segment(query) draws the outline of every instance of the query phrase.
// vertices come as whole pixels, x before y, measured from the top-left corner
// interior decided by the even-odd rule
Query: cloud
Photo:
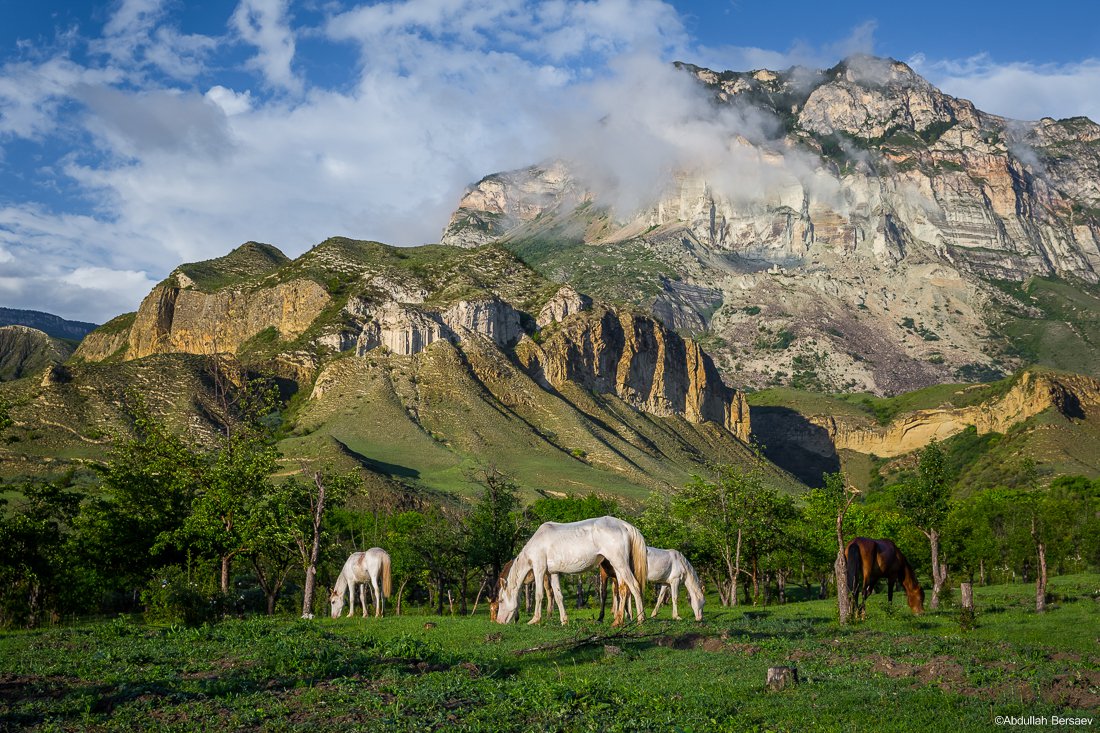
[[[262,72],[267,83],[274,87],[298,93],[302,88],[302,81],[291,68],[296,46],[294,34],[289,25],[287,14],[288,0],[241,0],[232,17],[231,24],[243,40],[258,48],[258,53],[248,61],[248,65]]]
[[[1092,58],[1075,63],[1057,64],[1039,64],[1024,62],[1000,63],[986,53],[960,60],[931,60],[922,55],[911,58],[908,64],[947,93],[971,100],[978,108],[991,113],[1020,120],[1035,120],[1045,116],[1060,118],[1084,115],[1100,121],[1100,59]]]
[[[794,41],[785,51],[748,46],[737,46],[701,47],[696,50],[692,59],[686,59],[696,64],[717,70],[755,70],[759,69],[784,70],[796,65],[816,69],[829,68],[840,60],[856,54],[874,54],[877,21],[869,20],[854,27],[848,35],[838,41],[817,46],[801,41]]]
[[[168,21],[168,9],[164,0],[121,0],[115,5],[115,10],[104,26],[102,36],[91,41],[88,46],[92,53],[105,55],[114,67],[126,70],[135,81],[151,70],[164,74],[175,80],[191,80],[204,69],[205,58],[216,48],[217,39],[199,34],[183,34]]]

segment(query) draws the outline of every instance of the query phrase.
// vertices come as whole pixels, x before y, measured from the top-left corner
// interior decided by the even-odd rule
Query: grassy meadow
[[[371,619],[250,618],[195,628],[149,626],[129,617],[0,634],[0,730],[416,730],[949,731],[992,730],[996,716],[1098,716],[1100,704],[1100,574],[1053,577],[1049,589],[1055,600],[1046,615],[1035,615],[1033,584],[976,588],[977,626],[963,631],[954,606],[913,618],[900,597],[889,607],[883,594],[871,598],[867,620],[844,628],[835,622],[835,600],[725,609],[709,597],[703,623],[670,620],[670,611],[610,638],[585,639],[616,633],[606,624],[595,624],[593,609],[571,611],[570,625],[562,628],[555,619],[540,626],[490,624],[482,606],[475,618],[417,615]],[[765,670],[776,665],[797,666],[801,684],[778,692],[765,690]]]

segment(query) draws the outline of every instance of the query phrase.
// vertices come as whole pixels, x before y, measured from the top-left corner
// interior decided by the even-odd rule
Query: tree
[[[930,543],[933,587],[931,602],[932,609],[938,608],[940,592],[946,580],[947,570],[941,555],[940,533],[946,521],[950,506],[950,490],[943,451],[934,439],[921,451],[917,478],[900,484],[897,494],[897,502],[900,509],[905,512],[912,522],[926,537]]]
[[[727,465],[713,466],[714,481],[695,475],[684,488],[675,492],[670,499],[671,513],[695,536],[703,558],[717,577],[719,593],[723,605],[738,605],[738,585],[742,574],[748,575],[756,586],[759,560],[775,540],[779,528],[769,515],[779,510],[780,501],[774,489],[765,485],[760,455],[748,468]],[[751,570],[742,569],[742,554],[747,554]]]
[[[325,518],[330,509],[341,506],[354,491],[361,486],[361,476],[355,471],[344,474],[327,474],[322,471],[314,470],[309,472],[308,480],[303,481],[296,477],[291,477],[275,488],[273,504],[276,509],[271,516],[284,523],[279,527],[270,528],[273,537],[293,545],[303,568],[305,579],[303,589],[302,617],[311,617],[314,602],[317,566],[320,559],[322,543],[326,536]]]
[[[275,389],[259,380],[244,383],[235,391],[222,384],[224,371],[215,367],[215,391],[221,432],[215,448],[203,455],[203,464],[189,512],[179,531],[180,539],[216,556],[220,563],[220,586],[223,594],[228,594],[232,562],[237,556],[249,553],[256,538],[248,533],[246,518],[251,508],[272,491],[268,478],[277,468],[278,451],[275,446],[274,429],[268,417],[274,412],[277,396]]]
[[[56,607],[65,601],[60,594],[77,592],[66,571],[74,565],[66,556],[66,541],[69,528],[79,509],[80,494],[69,490],[67,480],[56,483],[29,480],[21,488],[22,498],[11,511],[0,514],[0,590],[0,626],[15,623],[35,626],[43,610]]]
[[[101,476],[102,491],[86,501],[75,523],[75,541],[81,563],[99,571],[102,591],[125,590],[134,597],[153,569],[180,562],[187,556],[179,532],[190,511],[203,469],[203,461],[199,452],[155,417],[140,396],[132,393],[127,396],[126,409],[132,423],[129,437],[115,436],[106,465],[96,467]]]
[[[520,530],[518,487],[512,480],[494,469],[490,468],[484,472],[480,479],[484,488],[478,501],[465,518],[467,553],[471,566],[490,569],[489,581],[494,589],[504,563],[513,557]]]

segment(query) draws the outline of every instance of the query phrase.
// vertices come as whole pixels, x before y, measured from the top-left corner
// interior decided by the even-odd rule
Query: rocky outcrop
[[[588,309],[592,306],[592,299],[585,295],[579,293],[569,285],[563,285],[541,309],[536,320],[537,325],[541,328],[553,323],[562,321],[569,316]]]
[[[7,381],[17,379],[39,371],[46,367],[62,363],[74,350],[69,344],[49,336],[41,330],[20,325],[0,326],[0,381]]]
[[[245,342],[268,328],[276,328],[281,339],[293,339],[306,330],[331,300],[325,288],[313,280],[300,279],[256,289],[230,289],[207,293],[180,286],[173,278],[154,288],[140,306],[128,336],[127,358],[134,359],[157,353],[181,353],[204,354],[234,352]]]
[[[467,190],[451,218],[440,240],[441,244],[465,247],[476,247],[492,241],[518,226],[534,220],[545,211],[564,205],[574,205],[579,202],[576,182],[559,160],[546,165],[534,166],[521,170],[487,176]]]
[[[432,343],[443,339],[455,342],[476,334],[502,346],[510,346],[518,341],[522,332],[519,312],[505,301],[495,297],[470,300],[461,300],[446,308],[436,310],[414,304],[391,301],[380,303],[353,298],[344,311],[355,325],[347,328],[337,337],[328,337],[323,343],[343,352],[353,347],[357,355],[361,356],[381,346],[391,353],[408,356],[420,353]]]
[[[544,383],[559,389],[568,382],[599,393],[615,394],[638,409],[659,416],[681,416],[693,423],[713,422],[723,426],[742,440],[748,442],[750,431],[748,405],[742,392],[727,387],[710,359],[694,341],[687,341],[652,318],[636,313],[622,312],[606,307],[598,307],[563,319],[559,329],[540,345],[527,339],[517,350],[517,356],[531,374]]]
[[[851,417],[815,416],[809,418],[810,423],[823,429],[837,450],[845,449],[885,457],[893,457],[921,449],[933,440],[944,440],[972,426],[981,434],[992,432],[1004,433],[1020,422],[1051,408],[1070,418],[1079,419],[1100,412],[1100,381],[1081,376],[1057,376],[1045,373],[1024,372],[1007,393],[998,399],[972,406],[921,410],[902,415],[885,426],[872,426]]]

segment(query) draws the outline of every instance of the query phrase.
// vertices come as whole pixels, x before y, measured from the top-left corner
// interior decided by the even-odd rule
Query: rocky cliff
[[[640,410],[660,416],[678,415],[693,423],[710,421],[723,426],[747,443],[751,430],[744,394],[725,385],[709,357],[693,342],[687,341],[649,316],[602,307],[563,318],[561,326],[540,345],[528,340],[517,353],[522,364],[539,380],[555,388],[571,383],[596,392],[614,394]]]
[[[1024,372],[1001,398],[970,406],[920,410],[902,415],[883,426],[868,425],[866,421],[838,416],[815,415],[808,418],[811,424],[821,427],[836,450],[848,450],[885,457],[894,457],[921,449],[933,440],[942,441],[973,426],[979,435],[992,432],[1004,433],[1029,418],[1051,409],[1070,419],[1083,419],[1100,415],[1100,381],[1077,375],[1055,375],[1047,373]]]
[[[902,62],[855,56],[828,70],[720,72],[679,63],[720,108],[763,122],[729,131],[730,168],[685,167],[663,184],[664,193],[636,211],[616,211],[600,203],[603,192],[560,162],[487,177],[467,191],[441,240],[460,245],[499,239],[550,277],[583,281],[593,295],[617,295],[647,307],[672,327],[711,335],[716,362],[730,380],[759,387],[787,383],[811,388],[889,393],[1015,369],[1026,346],[1013,328],[1023,310],[1033,307],[1025,318],[1059,320],[1052,309],[1042,313],[1001,283],[1039,277],[1066,279],[1088,294],[1100,275],[1100,126],[1084,118],[1019,122],[987,114],[936,89]],[[1095,370],[1090,350],[1066,368]],[[619,259],[595,273],[586,263],[594,257]],[[1054,359],[1045,345],[1025,359]]]

